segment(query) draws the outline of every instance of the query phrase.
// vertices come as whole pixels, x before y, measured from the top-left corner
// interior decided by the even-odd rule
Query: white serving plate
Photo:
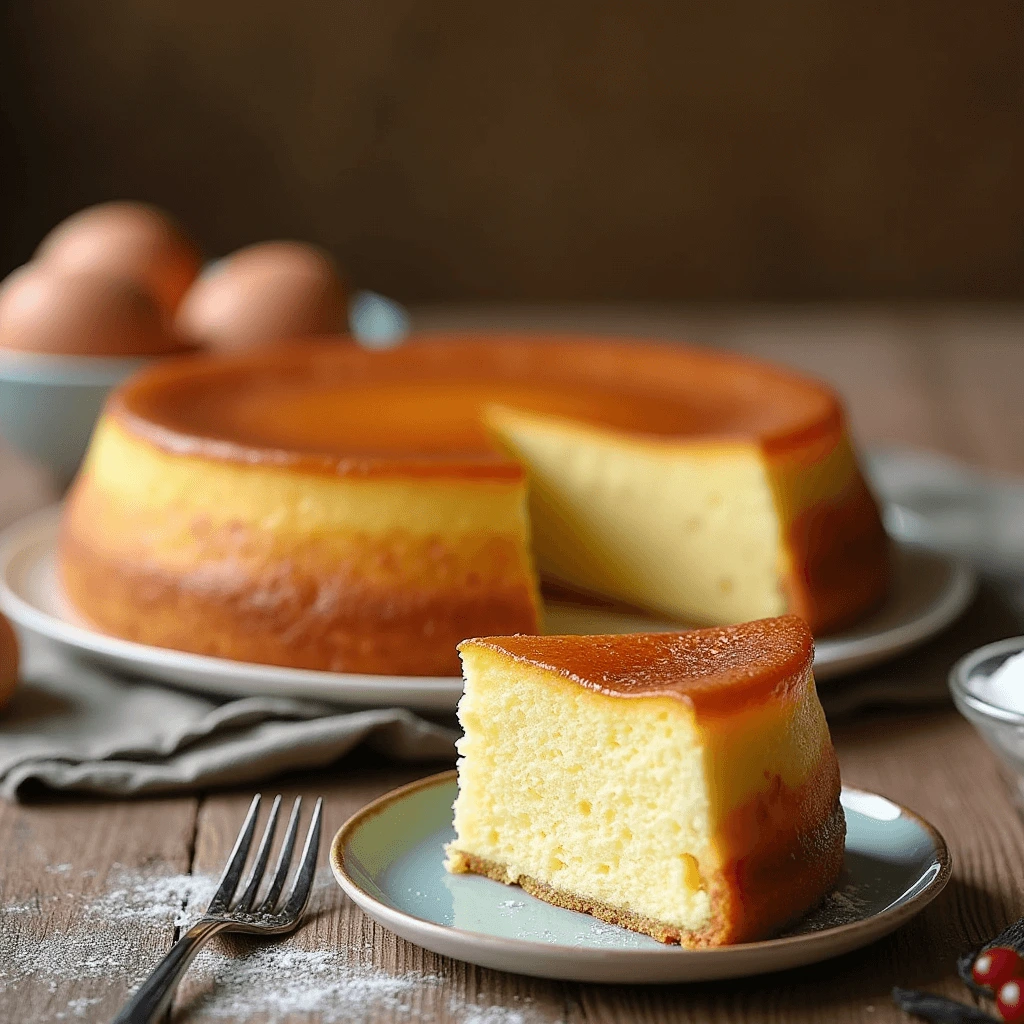
[[[294,669],[233,661],[144,645],[106,635],[81,622],[61,591],[56,574],[56,544],[60,507],[47,508],[16,523],[0,535],[0,609],[23,630],[48,639],[119,671],[215,694],[251,696],[258,695],[303,697],[359,706],[399,706],[435,712],[453,712],[462,691],[462,678],[374,675]],[[910,545],[896,544],[893,590],[886,604],[854,628],[816,641],[815,676],[819,682],[865,668],[897,655],[939,633],[964,611],[974,594],[976,577],[965,563]],[[544,608],[547,633],[618,633],[673,630],[681,627],[636,614],[553,601]]]
[[[917,815],[877,794],[844,788],[841,798],[847,820],[846,859],[835,893],[783,935],[771,940],[689,951],[536,899],[522,890],[476,875],[450,875],[443,866],[445,844],[454,838],[451,807],[457,790],[455,771],[418,781],[377,799],[350,819],[335,836],[330,853],[331,868],[345,893],[370,917],[400,936],[432,951],[490,968],[561,980],[616,983],[695,982],[776,971],[817,962],[859,948],[893,931],[923,909],[943,889],[950,875],[950,858],[941,834]]]

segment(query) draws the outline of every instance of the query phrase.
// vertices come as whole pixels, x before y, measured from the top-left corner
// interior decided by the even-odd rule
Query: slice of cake
[[[650,935],[661,941],[695,947],[761,940],[809,910],[834,886],[843,862],[845,831],[838,765],[812,675],[813,642],[806,624],[794,615],[685,633],[612,636],[515,636],[467,640],[460,645],[466,686],[458,711],[465,736],[459,741],[459,794],[454,806],[457,837],[447,851],[450,872],[475,872],[522,888],[540,898]]]

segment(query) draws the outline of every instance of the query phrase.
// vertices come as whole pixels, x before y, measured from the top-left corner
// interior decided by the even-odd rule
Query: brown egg
[[[30,263],[14,271],[0,286],[0,349],[42,353],[87,356],[136,356],[159,355],[182,350],[184,346],[169,330],[165,318],[153,299],[134,282],[110,278],[98,272],[70,272]]]
[[[8,702],[13,694],[17,684],[19,664],[19,646],[13,628],[4,616],[0,613],[0,709]]]
[[[168,316],[172,315],[200,270],[201,256],[196,246],[167,214],[153,207],[138,202],[110,202],[88,208],[64,220],[43,239],[34,256],[35,261],[72,271],[86,270],[134,281],[151,294]]]
[[[219,350],[244,350],[305,335],[336,333],[345,327],[346,293],[330,255],[315,246],[294,242],[269,242],[241,249],[208,268],[193,285],[180,306],[175,324],[180,335],[196,344]]]

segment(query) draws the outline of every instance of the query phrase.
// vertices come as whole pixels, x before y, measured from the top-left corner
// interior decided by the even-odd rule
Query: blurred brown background
[[[23,261],[49,226],[81,205],[112,197],[148,198],[179,214],[214,255],[262,237],[290,236],[319,241],[335,251],[358,283],[412,301],[464,299],[619,299],[1024,298],[1024,7],[1015,2],[905,2],[870,4],[817,0],[777,3],[568,0],[516,5],[464,0],[40,0],[0,4],[0,273]]]

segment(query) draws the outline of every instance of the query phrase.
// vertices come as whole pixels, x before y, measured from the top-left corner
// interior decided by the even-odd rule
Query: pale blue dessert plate
[[[452,840],[451,809],[457,790],[454,771],[418,781],[381,797],[356,814],[337,832],[331,847],[331,868],[344,891],[369,916],[398,935],[432,951],[486,967],[535,976],[587,982],[634,983],[703,981],[781,970],[819,961],[859,948],[893,931],[921,910],[940,893],[950,876],[950,857],[941,835],[917,815],[879,795],[844,788],[842,798],[848,825],[845,867],[835,891],[815,911],[780,937],[765,941],[703,950],[684,950],[539,900],[520,890],[476,875],[450,875],[443,867],[445,844]]]

